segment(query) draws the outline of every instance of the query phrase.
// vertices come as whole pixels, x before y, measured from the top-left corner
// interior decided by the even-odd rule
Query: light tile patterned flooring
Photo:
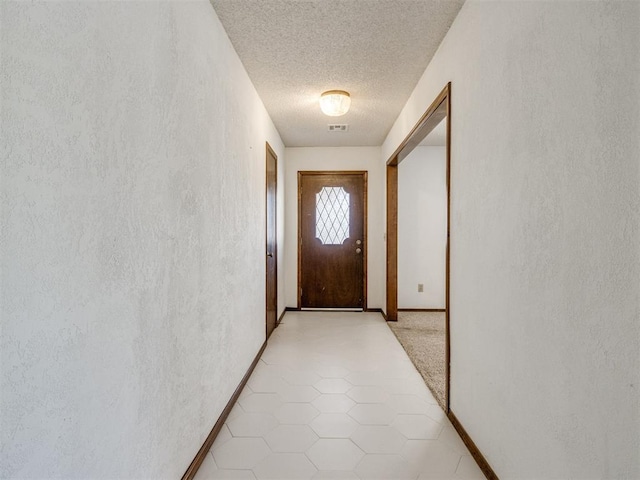
[[[419,480],[428,479],[485,479],[480,470],[395,337],[379,313],[289,312],[271,337],[264,353],[242,394],[196,476],[196,480],[223,479],[360,479]]]

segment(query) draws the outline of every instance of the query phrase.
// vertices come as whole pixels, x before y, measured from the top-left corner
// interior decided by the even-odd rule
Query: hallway
[[[483,475],[395,337],[379,313],[288,312],[273,334],[259,363],[197,475],[196,480],[219,479],[428,479],[484,479]]]

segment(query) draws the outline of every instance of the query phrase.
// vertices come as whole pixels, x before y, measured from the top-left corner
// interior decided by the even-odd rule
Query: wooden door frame
[[[300,309],[302,303],[301,292],[302,251],[301,247],[302,239],[302,220],[301,201],[302,197],[301,184],[301,177],[304,175],[342,175],[346,174],[355,175],[361,175],[363,179],[363,243],[364,247],[363,252],[363,311],[366,311],[368,307],[367,298],[367,288],[368,240],[368,171],[361,170],[355,171],[298,171],[298,183],[297,187],[298,201],[298,239],[297,243],[298,255],[297,290],[297,308]]]
[[[278,326],[278,255],[277,229],[277,187],[278,157],[268,142],[265,142],[266,147],[265,162],[265,253],[268,254],[269,229],[268,206],[269,179],[268,174],[268,169],[269,155],[272,155],[275,160],[275,176],[276,206],[274,213],[276,229],[274,237],[275,239],[273,251],[274,264],[274,273],[275,277],[274,288],[276,300],[276,311],[275,313],[276,321],[274,329]],[[265,333],[267,340],[269,336],[268,325],[269,305],[268,290],[267,286],[269,281],[269,273],[267,265],[269,257],[265,256]]]
[[[398,252],[398,166],[407,155],[439,124],[442,119],[446,117],[446,163],[447,213],[446,217],[447,237],[445,260],[445,364],[445,393],[446,413],[450,412],[449,398],[450,388],[450,260],[451,178],[451,85],[450,81],[439,94],[389,158],[386,164],[387,196],[386,194],[387,230],[386,315],[388,321],[397,321],[398,309],[398,268],[397,264]]]

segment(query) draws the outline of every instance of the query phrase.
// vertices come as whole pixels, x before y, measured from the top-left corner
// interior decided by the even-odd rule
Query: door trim
[[[275,191],[276,197],[275,201],[276,207],[274,211],[274,222],[276,230],[273,235],[274,239],[273,253],[274,263],[274,276],[273,287],[275,294],[276,301],[275,312],[275,321],[274,330],[279,325],[278,316],[278,254],[277,231],[277,174],[278,158],[275,152],[271,147],[268,142],[265,142],[266,147],[265,162],[265,254],[269,248],[269,213],[268,202],[269,186],[268,163],[270,154],[275,160]],[[265,333],[267,340],[270,336],[269,327],[269,304],[268,291],[269,279],[268,258],[269,257],[265,256]]]
[[[446,217],[447,227],[447,241],[445,255],[445,364],[445,393],[446,413],[450,413],[450,361],[451,357],[450,332],[450,234],[451,212],[451,84],[450,81],[439,94],[389,158],[386,164],[387,186],[386,204],[387,210],[387,244],[386,301],[388,321],[397,321],[398,310],[397,297],[398,293],[397,274],[397,260],[398,244],[397,240],[398,226],[398,166],[401,162],[431,131],[442,119],[446,117],[446,163],[447,213]]]
[[[367,293],[368,289],[367,280],[368,248],[368,171],[298,171],[297,200],[298,198],[298,215],[297,219],[298,225],[298,233],[297,244],[298,256],[297,279],[297,308],[301,309],[302,300],[301,295],[301,290],[302,251],[301,247],[302,239],[302,220],[301,201],[302,197],[301,186],[301,177],[304,175],[338,175],[342,174],[361,175],[363,178],[363,240],[364,247],[363,252],[363,311],[367,311]]]

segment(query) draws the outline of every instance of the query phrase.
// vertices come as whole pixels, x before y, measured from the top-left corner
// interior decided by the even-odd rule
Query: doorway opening
[[[449,282],[450,260],[450,180],[451,84],[448,83],[389,159],[387,166],[387,320],[400,323],[391,326],[444,410],[449,413],[450,367],[450,289]]]
[[[298,309],[323,309],[366,310],[367,262],[367,171],[300,171],[298,178]]]

